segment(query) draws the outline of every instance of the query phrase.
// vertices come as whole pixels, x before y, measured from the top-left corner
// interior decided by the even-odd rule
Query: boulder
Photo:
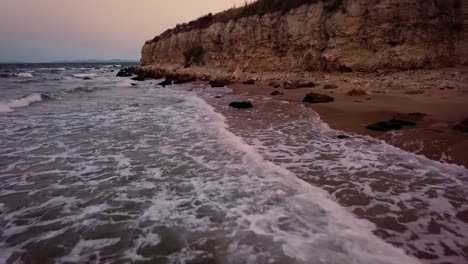
[[[209,84],[210,86],[215,88],[216,87],[223,87],[227,85],[231,84],[231,81],[226,79],[215,79],[217,80],[213,80],[209,82]]]
[[[423,94],[425,91],[421,89],[417,89],[419,90],[413,90],[405,92],[405,94],[414,95],[419,94]]]
[[[334,89],[338,88],[338,86],[334,84],[327,84],[322,88],[325,89]]]
[[[89,77],[84,77],[83,80],[91,80],[91,78]]]
[[[277,96],[285,94],[279,91],[274,91],[270,94],[273,96]]]
[[[316,93],[311,92],[304,97],[303,102],[306,103],[312,103],[310,104],[318,103],[322,103],[333,102],[334,100],[334,98],[330,96]]]
[[[279,83],[275,82],[271,82],[270,81],[269,86],[275,88],[279,88],[281,85]]]
[[[347,94],[349,96],[362,96],[367,95],[367,92],[363,90],[358,88],[359,89],[354,89],[350,90]]]
[[[116,76],[119,77],[130,77],[135,73],[135,69],[134,67],[130,67],[128,68],[124,68],[119,71]]]
[[[283,83],[283,88],[286,89],[295,89],[299,88],[298,85],[299,87],[299,82],[297,81],[287,81]]]
[[[454,126],[453,129],[456,130],[463,132],[468,133],[468,117],[466,120]]]
[[[172,81],[173,82],[171,79],[168,79],[164,80],[164,81],[157,84],[158,85],[164,87],[171,85],[172,85]]]
[[[243,84],[250,85],[254,85],[256,81],[255,79],[247,79],[249,80],[245,80],[243,83]]]
[[[240,109],[245,109],[252,108],[253,106],[253,104],[249,101],[234,101],[229,104],[229,107]]]

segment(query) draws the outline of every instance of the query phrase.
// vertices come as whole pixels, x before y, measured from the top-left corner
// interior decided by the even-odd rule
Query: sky
[[[215,13],[236,6],[242,5],[246,0],[79,0],[0,0],[0,61],[46,62],[64,60],[101,59],[124,59],[139,60],[143,43],[148,40],[179,23],[187,22],[209,13]]]

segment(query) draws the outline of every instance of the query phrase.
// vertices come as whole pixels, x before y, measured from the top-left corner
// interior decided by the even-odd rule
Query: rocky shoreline
[[[207,67],[197,67],[183,68],[177,65],[153,66],[138,67],[121,71],[117,76],[133,76],[135,83],[149,79],[166,79],[160,85],[164,86],[199,81],[215,87],[227,86],[235,90],[272,97],[277,99],[300,103],[304,103],[318,113],[330,127],[349,133],[370,136],[387,142],[404,150],[425,156],[431,159],[468,167],[468,162],[465,151],[468,147],[468,134],[466,130],[468,111],[466,107],[468,100],[468,67],[449,68],[434,70],[420,70],[373,73],[334,73],[312,72],[283,73],[279,72],[252,73],[226,72],[219,69],[211,69]]]

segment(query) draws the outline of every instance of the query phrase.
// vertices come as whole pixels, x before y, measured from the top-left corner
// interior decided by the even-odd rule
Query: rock
[[[135,83],[131,83],[131,86],[137,86],[137,84]]]
[[[275,82],[271,82],[270,81],[269,86],[275,88],[279,88],[281,85],[279,83]]]
[[[84,77],[83,80],[91,80],[91,78],[89,77]]]
[[[224,97],[217,95],[219,96],[215,96],[214,98],[219,99]]]
[[[287,81],[283,83],[283,88],[286,89],[298,89],[299,83],[298,81]]]
[[[456,130],[463,132],[468,133],[468,117],[466,120],[454,126],[453,129]]]
[[[249,101],[234,101],[229,104],[229,107],[240,109],[245,109],[252,108],[253,106],[253,104]]]
[[[145,76],[138,76],[131,78],[132,80],[137,81],[145,81]]]
[[[325,89],[334,89],[338,88],[338,86],[334,84],[327,84],[322,88]]]
[[[270,94],[273,96],[277,96],[285,94],[279,91],[274,91]]]
[[[305,81],[307,82],[300,82],[297,87],[298,88],[311,88],[316,86],[316,84],[315,83],[310,81]]]
[[[405,126],[415,126],[416,124],[415,122],[402,120],[396,119],[394,118],[387,122],[380,122],[372,124],[366,127],[367,129],[375,131],[387,131],[400,130]]]
[[[134,67],[130,67],[128,68],[124,68],[119,71],[116,76],[119,77],[130,77],[135,73],[135,69]]]
[[[209,84],[210,86],[215,88],[216,87],[223,87],[227,85],[231,84],[231,81],[226,79],[215,79],[217,80],[213,80],[209,82]]]
[[[171,76],[173,77],[168,79],[172,79],[174,84],[181,84],[185,83],[192,82],[196,81],[196,77],[191,75],[185,74],[181,74],[183,75],[179,75]],[[167,76],[166,78],[168,78]]]
[[[164,81],[157,84],[158,85],[163,87],[167,86],[172,85],[172,81],[173,82],[171,79],[168,79],[164,80]]]
[[[345,135],[344,135],[338,135],[337,138],[340,139],[347,139],[352,137]]]
[[[242,83],[246,85],[251,85],[255,84],[256,80],[254,79],[250,79],[245,81]]]
[[[361,89],[353,89],[346,94],[349,96],[362,96],[367,95],[367,92]]]
[[[421,89],[417,90],[414,90],[405,92],[405,94],[414,95],[419,94],[423,94],[425,91]]]
[[[333,102],[334,100],[334,98],[330,96],[311,92],[304,97],[303,102],[306,103],[313,103],[311,104],[318,103],[322,103]]]

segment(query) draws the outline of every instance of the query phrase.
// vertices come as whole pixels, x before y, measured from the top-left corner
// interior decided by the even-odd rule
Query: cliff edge
[[[465,50],[467,46],[464,35],[465,11],[460,0],[317,0],[313,0],[292,9],[246,16],[218,19],[219,15],[209,15],[167,31],[151,40],[146,42],[142,50],[141,65],[178,65],[186,67],[194,65],[226,70],[257,73],[269,71],[297,72],[306,71],[375,71],[381,69],[393,69],[398,70],[447,67],[467,63]]]

